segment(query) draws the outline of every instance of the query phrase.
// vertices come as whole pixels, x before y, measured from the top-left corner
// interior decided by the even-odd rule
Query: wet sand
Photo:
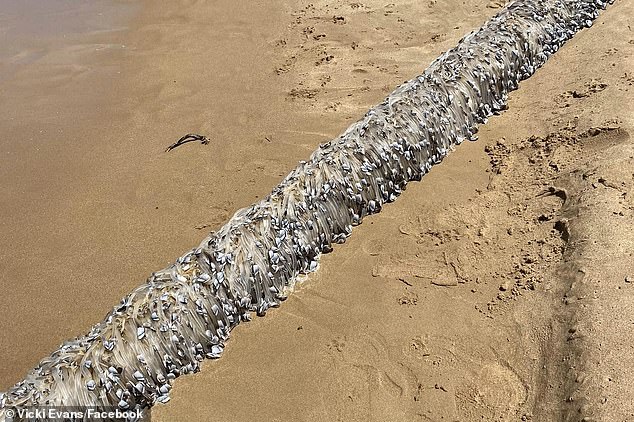
[[[583,30],[511,96],[510,110],[482,127],[479,142],[463,144],[419,183],[412,183],[398,201],[363,222],[347,243],[322,259],[322,265],[281,308],[236,329],[222,359],[204,364],[202,373],[177,380],[170,404],[155,407],[154,420],[400,420],[575,420],[580,415],[602,420],[627,419],[632,412],[630,333],[632,284],[623,282],[632,266],[632,140],[632,5],[622,0],[610,7],[590,30]],[[476,0],[467,2],[330,3],[287,1],[276,2],[148,3],[119,31],[91,30],[41,51],[7,73],[4,59],[0,79],[0,198],[0,285],[5,292],[0,301],[0,391],[10,386],[62,341],[85,332],[126,293],[225,222],[233,212],[264,195],[320,143],[336,136],[402,81],[419,73],[436,57],[495,13],[498,3]],[[188,131],[208,135],[211,145],[188,144],[166,154],[165,148]],[[567,204],[557,195],[538,195],[552,186],[567,192]],[[590,127],[619,128],[583,137]],[[556,146],[529,138],[551,135]],[[587,187],[572,176],[586,173]],[[587,284],[587,292],[573,290]]]
[[[1,228],[0,245],[0,285],[5,293],[0,300],[1,362],[0,383],[4,389],[20,378],[28,368],[56,347],[62,339],[82,333],[113,304],[114,297],[102,298],[105,284],[92,278],[96,272],[107,273],[106,268],[119,266],[104,263],[100,270],[93,266],[94,256],[104,251],[104,242],[94,242],[94,226],[100,224],[97,215],[83,212],[92,202],[105,200],[94,193],[104,188],[103,179],[110,179],[118,164],[105,135],[125,114],[115,106],[120,96],[122,62],[126,60],[124,33],[126,22],[138,8],[98,1],[79,5],[73,2],[55,0],[47,3],[2,1],[0,64],[0,199]],[[93,227],[84,227],[84,222],[92,222]],[[104,236],[110,229],[103,227],[101,232]],[[121,287],[116,293],[123,294],[126,289]]]

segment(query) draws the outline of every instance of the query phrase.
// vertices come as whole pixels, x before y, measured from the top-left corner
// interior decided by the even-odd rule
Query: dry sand
[[[236,329],[222,359],[205,363],[199,374],[178,379],[170,403],[153,409],[155,421],[388,421],[555,420],[634,421],[634,340],[631,333],[634,316],[634,276],[634,87],[634,3],[618,0],[589,29],[583,30],[511,96],[510,109],[481,128],[479,142],[463,144],[419,183],[412,183],[399,199],[356,229],[348,242],[322,258],[321,268],[279,309]],[[146,2],[125,31],[85,31],[24,52],[2,62],[0,82],[0,288],[0,390],[8,388],[63,340],[83,333],[131,289],[193,245],[237,210],[264,195],[320,143],[336,136],[401,82],[421,72],[433,59],[495,13],[499,3],[487,1],[406,1],[390,4],[377,0],[336,4],[324,1]],[[164,148],[189,131],[209,135],[211,145],[189,144],[165,154]]]

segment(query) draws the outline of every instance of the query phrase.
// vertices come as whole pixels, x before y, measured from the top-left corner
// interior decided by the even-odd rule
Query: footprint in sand
[[[316,89],[302,88],[293,88],[287,95],[289,99],[294,100],[298,99],[302,99],[306,100],[315,98],[320,91]]]
[[[405,406],[406,403],[415,405],[413,398],[418,394],[420,383],[413,371],[406,365],[398,361],[389,343],[381,333],[369,330],[363,330],[351,336],[333,339],[327,346],[328,352],[336,370],[348,380],[354,380],[350,388],[358,393],[352,398],[369,413],[368,417],[381,420],[383,416],[388,416],[396,411],[404,416],[412,411],[411,406]],[[377,403],[382,403],[382,406],[373,406]],[[398,350],[397,355],[402,354]]]
[[[362,248],[363,252],[364,252],[371,256],[377,256],[382,254],[385,250],[385,245],[381,242],[374,239],[369,239],[363,243]]]
[[[560,107],[566,107],[570,106],[567,100],[570,99],[580,99],[589,97],[606,89],[609,85],[600,81],[594,79],[584,84],[584,89],[574,90],[570,90],[560,94],[556,100]]]
[[[418,294],[414,292],[409,291],[405,291],[397,300],[398,304],[404,306],[413,306],[417,305],[418,301]]]
[[[466,387],[464,392],[472,404],[481,409],[487,420],[510,420],[520,409],[522,405],[526,402],[528,395],[527,389],[521,379],[514,370],[499,363],[493,363],[483,367],[470,383]]]
[[[431,355],[429,348],[425,341],[422,337],[418,336],[410,340],[404,348],[404,355],[405,355],[418,360],[422,359]]]

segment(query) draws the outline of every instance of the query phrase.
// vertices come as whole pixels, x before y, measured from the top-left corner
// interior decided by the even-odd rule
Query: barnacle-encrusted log
[[[489,116],[505,108],[508,92],[517,88],[519,81],[528,77],[581,28],[590,26],[606,3],[601,0],[519,0],[509,4],[481,28],[462,39],[458,45],[435,60],[423,74],[403,84],[336,139],[320,146],[306,162],[302,162],[265,199],[236,213],[219,231],[211,234],[197,248],[180,257],[172,266],[157,272],[126,298],[86,335],[65,343],[5,394],[0,395],[0,422],[8,407],[54,405],[117,406],[123,409],[145,408],[168,400],[172,379],[198,370],[203,359],[220,357],[231,329],[254,312],[262,316],[268,308],[277,306],[292,289],[297,276],[316,270],[319,255],[344,240],[366,215],[379,212],[383,204],[393,201],[410,180],[418,180],[446,155],[451,148],[466,139],[474,139],[478,124],[484,123]]]

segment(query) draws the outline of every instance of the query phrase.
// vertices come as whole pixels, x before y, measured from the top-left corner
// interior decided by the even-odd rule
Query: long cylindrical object
[[[219,358],[231,330],[241,321],[250,320],[249,311],[263,316],[267,309],[278,305],[292,289],[297,276],[316,270],[320,253],[330,251],[332,243],[342,243],[366,215],[379,212],[383,204],[393,201],[409,181],[419,179],[455,145],[474,137],[478,126],[492,114],[505,109],[507,94],[545,62],[561,45],[583,27],[590,26],[606,3],[601,0],[518,0],[509,4],[478,30],[464,37],[457,46],[437,58],[423,74],[403,84],[339,137],[323,145],[295,169],[263,200],[236,213],[218,232],[212,233],[195,249],[180,257],[173,265],[154,274],[127,297],[85,336],[66,342],[0,398],[0,422],[5,420],[7,408],[25,406],[117,406],[122,409],[146,408],[168,400],[172,382],[178,376],[197,371],[203,358]]]

